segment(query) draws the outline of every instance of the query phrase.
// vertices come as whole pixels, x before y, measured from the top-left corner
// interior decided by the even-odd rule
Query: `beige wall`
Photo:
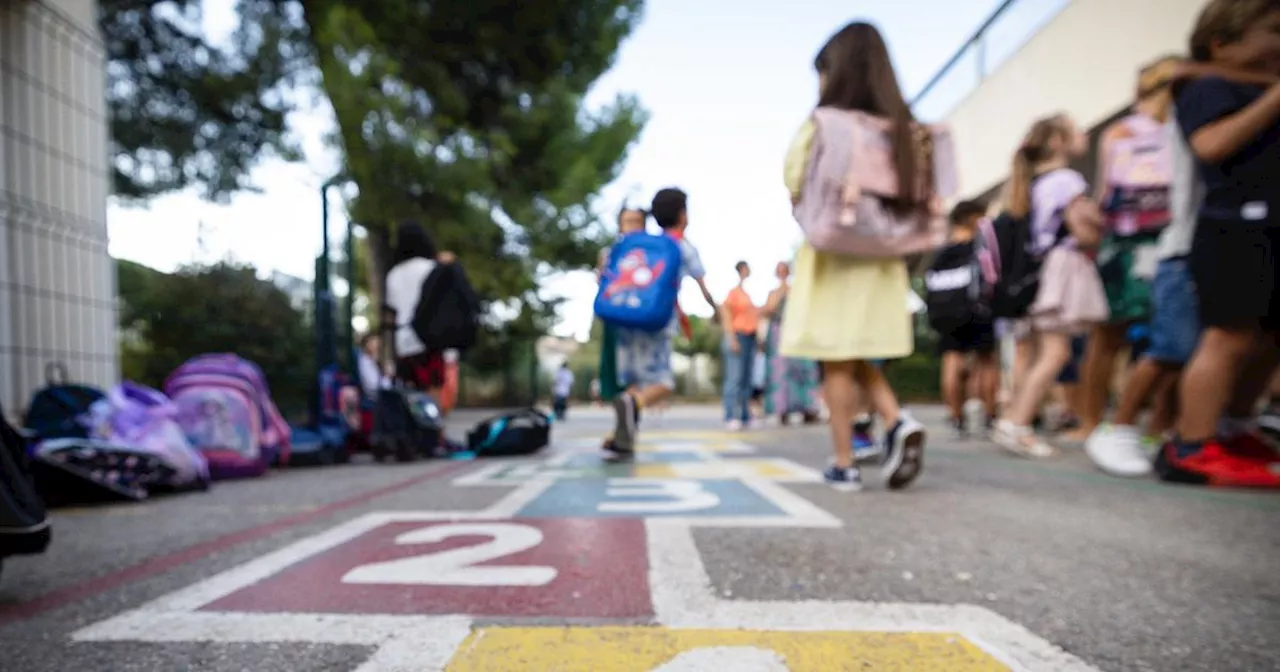
[[[1038,118],[1058,111],[1067,112],[1086,129],[1114,115],[1131,101],[1138,68],[1164,55],[1185,53],[1188,35],[1206,0],[1075,0],[993,73],[946,118],[955,131],[962,195],[977,196],[1005,179],[1011,157],[1026,129]]]
[[[106,387],[118,377],[114,263],[107,251],[106,203],[109,187],[107,164],[107,117],[104,98],[105,56],[95,22],[95,0],[0,0],[0,401],[11,416],[22,410],[32,391],[43,383],[46,362],[64,361],[73,380]]]

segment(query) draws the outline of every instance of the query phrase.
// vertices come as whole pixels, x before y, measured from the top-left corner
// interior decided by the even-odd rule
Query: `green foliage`
[[[211,200],[225,200],[233,192],[249,188],[248,171],[265,152],[293,159],[298,153],[286,130],[286,114],[292,109],[286,91],[311,60],[296,5],[272,0],[241,0],[239,9],[245,20],[227,49],[211,45],[200,29],[201,0],[99,0],[99,22],[108,58],[105,93],[111,119],[110,145],[115,195],[128,199],[140,199],[195,185]]]
[[[590,208],[596,192],[616,177],[628,149],[643,125],[644,115],[633,98],[622,96],[601,111],[586,112],[582,101],[591,84],[610,67],[620,44],[640,19],[640,0],[573,0],[515,3],[495,1],[437,2],[386,0],[375,3],[314,2],[307,12],[326,91],[335,109],[347,173],[360,189],[351,214],[376,236],[386,237],[396,222],[413,217],[428,226],[441,248],[456,252],[485,301],[500,302],[516,316],[485,336],[478,361],[495,360],[500,352],[545,332],[557,302],[538,296],[538,284],[553,271],[591,266],[605,237]]]
[[[119,262],[120,295],[126,307],[121,313],[121,327],[136,331],[137,341],[126,345],[126,374],[139,382],[158,387],[170,372],[193,355],[215,352],[231,352],[257,363],[265,372],[277,403],[285,413],[305,409],[314,383],[314,340],[302,314],[291,306],[287,295],[268,281],[257,278],[253,267],[223,263],[202,267],[192,265],[167,276],[130,262]]]

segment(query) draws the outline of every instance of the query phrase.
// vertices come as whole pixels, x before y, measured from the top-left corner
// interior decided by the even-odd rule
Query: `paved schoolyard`
[[[739,670],[1277,670],[1280,612],[1280,498],[1270,493],[1227,492],[1112,479],[1093,471],[1078,451],[1044,464],[1007,458],[980,441],[950,441],[936,408],[918,412],[936,430],[922,479],[906,493],[882,490],[869,467],[865,493],[839,494],[816,481],[827,452],[826,428],[766,428],[733,435],[719,430],[713,409],[686,406],[646,421],[642,452],[634,466],[606,465],[593,449],[607,414],[584,408],[555,428],[553,448],[534,458],[488,462],[447,462],[282,471],[255,481],[218,484],[213,491],[128,505],[57,512],[54,546],[45,557],[10,559],[0,577],[0,671],[229,670]]]

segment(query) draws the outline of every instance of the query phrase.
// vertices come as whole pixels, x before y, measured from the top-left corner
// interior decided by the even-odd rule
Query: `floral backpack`
[[[887,205],[900,194],[891,141],[891,121],[861,112],[824,107],[816,109],[812,116],[815,132],[800,198],[793,211],[810,245],[820,251],[872,258],[901,258],[933,251],[945,243],[948,225],[943,201],[957,192],[954,152],[950,132],[945,126],[920,126],[918,136],[926,159],[920,179],[932,186],[928,210],[900,215]]]

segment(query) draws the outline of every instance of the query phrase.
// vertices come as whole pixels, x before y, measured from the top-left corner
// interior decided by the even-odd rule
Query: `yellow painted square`
[[[633,466],[633,476],[639,478],[675,478],[676,476],[670,464],[637,464]]]
[[[748,666],[752,669],[785,669],[791,672],[835,672],[873,670],[880,672],[1009,672],[1009,668],[960,635],[952,633],[915,632],[785,632],[730,630],[671,630],[655,627],[575,627],[567,628],[487,628],[471,633],[447,668],[447,672],[489,672],[499,670],[538,672],[651,672],[655,670],[695,670],[711,664]],[[772,666],[751,665],[772,659]]]

